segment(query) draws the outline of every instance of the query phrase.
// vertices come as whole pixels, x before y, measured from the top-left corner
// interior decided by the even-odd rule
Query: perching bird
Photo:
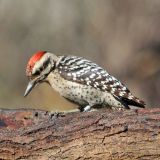
[[[92,62],[81,57],[73,56],[69,55],[61,56],[57,56],[49,52],[43,51],[39,51],[32,56],[28,62],[26,70],[26,74],[29,79],[29,83],[25,92],[24,96],[27,96],[34,87],[43,82],[49,83],[52,88],[65,98],[79,105],[80,111],[88,111],[97,106],[104,106],[109,107],[115,109],[125,109],[123,108],[129,109],[129,105],[131,105],[139,107],[144,108],[145,104],[142,100],[132,95],[132,93],[128,90],[126,86],[114,77],[112,76],[105,70],[96,64]]]

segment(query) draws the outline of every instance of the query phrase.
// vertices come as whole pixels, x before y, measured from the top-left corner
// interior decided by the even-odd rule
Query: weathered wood
[[[22,109],[16,110],[0,110],[0,159],[16,159],[43,160],[54,159],[58,160],[65,159],[71,160],[73,159],[77,160],[88,159],[96,160],[107,159],[120,159],[118,160],[127,159],[149,159],[160,159],[160,109],[145,109],[121,111],[112,111],[105,109],[93,112],[81,113],[69,113],[64,116],[52,117],[49,116],[48,112],[40,110],[26,110]]]

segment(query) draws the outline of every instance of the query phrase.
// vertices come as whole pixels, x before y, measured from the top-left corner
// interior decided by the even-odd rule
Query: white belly
[[[97,101],[97,103],[101,103],[101,92],[98,93],[98,96],[97,94],[97,90],[90,86],[79,84],[78,83],[66,80],[60,76],[60,75],[56,73],[58,72],[54,72],[54,73],[49,74],[48,78],[47,78],[49,82],[53,89],[57,91],[62,96],[70,100],[80,104],[83,105],[88,105],[88,101]]]
[[[113,106],[117,106],[121,107],[121,103],[114,98],[110,93],[101,91],[96,89],[91,86],[85,85],[70,81],[66,80],[60,76],[57,72],[58,71],[54,71],[54,72],[49,74],[47,79],[50,84],[55,91],[56,91],[62,96],[68,99],[81,105],[100,105]]]

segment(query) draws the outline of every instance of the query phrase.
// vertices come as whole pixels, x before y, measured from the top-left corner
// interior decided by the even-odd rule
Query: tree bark
[[[12,159],[45,160],[59,160],[63,159],[68,160],[82,160],[86,159],[97,160],[132,159],[147,160],[160,159],[160,109],[143,109],[137,110],[115,111],[111,111],[107,109],[102,109],[98,111],[82,113],[77,112],[75,113],[68,113],[64,115],[56,115],[51,117],[47,111],[39,110],[27,110],[23,109],[13,110],[0,110],[0,159]]]

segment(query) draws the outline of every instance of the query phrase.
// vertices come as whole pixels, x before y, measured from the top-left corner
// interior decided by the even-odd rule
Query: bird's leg
[[[85,106],[80,106],[79,109],[80,112],[86,112],[97,111],[97,109],[92,107],[95,105],[89,105],[89,104]]]
[[[83,112],[87,112],[92,110],[90,109],[93,108],[89,105],[88,105],[84,107]]]

